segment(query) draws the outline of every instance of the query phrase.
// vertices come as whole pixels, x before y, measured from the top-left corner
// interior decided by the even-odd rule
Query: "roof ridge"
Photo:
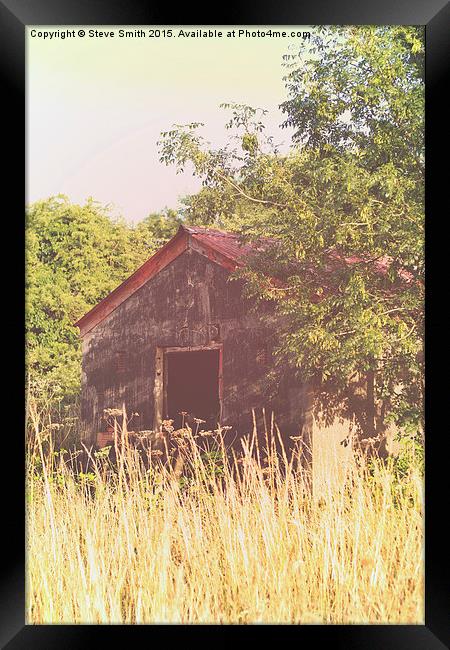
[[[188,232],[195,234],[210,234],[215,236],[230,237],[238,237],[240,233],[230,231],[226,231],[213,228],[200,227],[196,226],[184,226],[183,224],[183,228]]]

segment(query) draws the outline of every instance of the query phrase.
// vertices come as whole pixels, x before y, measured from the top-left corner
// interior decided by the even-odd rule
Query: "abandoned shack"
[[[218,424],[232,426],[230,433],[236,436],[252,432],[254,412],[260,423],[264,408],[268,420],[273,412],[278,426],[285,436],[303,436],[309,446],[312,427],[311,396],[308,386],[299,382],[287,368],[276,391],[270,390],[268,379],[274,367],[273,349],[278,325],[271,304],[259,304],[255,310],[255,303],[244,295],[242,279],[229,280],[231,272],[241,265],[253,246],[241,244],[236,234],[203,228],[181,226],[176,235],[133,274],[77,322],[82,340],[82,421],[84,440],[89,444],[106,444],[104,409],[126,407],[127,414],[138,413],[131,427],[143,430],[158,430],[163,419],[173,419],[175,428],[182,425],[182,411],[206,421],[204,428],[215,428]]]

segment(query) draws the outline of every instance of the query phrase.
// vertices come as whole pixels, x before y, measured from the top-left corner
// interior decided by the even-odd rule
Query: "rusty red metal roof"
[[[226,257],[237,265],[242,264],[246,256],[257,248],[257,244],[242,243],[238,233],[229,232],[211,229],[192,227],[185,227],[185,230],[191,234],[194,241],[213,248],[217,252]]]
[[[82,337],[104,319],[131,295],[180,255],[189,248],[231,271],[245,264],[246,257],[253,252],[261,250],[275,240],[267,238],[251,243],[243,243],[239,234],[215,229],[181,225],[175,236],[160,249],[133,274],[75,323],[79,328]],[[338,254],[335,250],[329,250],[329,262],[339,262],[348,265],[358,264],[364,261],[363,257],[354,255],[350,257]],[[391,259],[385,256],[372,261],[377,272],[381,275],[385,275],[390,267]],[[408,281],[413,277],[405,271],[398,274]]]
[[[185,231],[190,234],[190,247],[200,253],[231,271],[244,264],[246,259],[251,253],[256,251],[261,247],[257,242],[247,243],[243,243],[239,234],[220,230],[195,227],[184,227]]]
[[[241,244],[237,233],[182,225],[174,237],[161,248],[134,273],[75,323],[79,328],[82,337],[105,318],[125,300],[187,249],[191,248],[230,271],[243,264],[247,254],[257,248],[257,244]]]
[[[330,249],[327,251],[329,263],[337,262],[349,266],[353,266],[361,264],[366,264],[371,265],[373,270],[380,276],[385,276],[389,271],[393,262],[392,258],[387,255],[382,255],[375,258],[370,258],[366,255],[344,255],[340,253],[335,249]],[[398,276],[401,280],[407,283],[412,282],[414,278],[413,274],[403,268],[397,269]]]

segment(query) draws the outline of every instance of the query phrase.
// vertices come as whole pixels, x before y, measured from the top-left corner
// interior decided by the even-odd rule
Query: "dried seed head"
[[[172,426],[173,422],[172,418],[167,420],[163,420],[162,423],[162,427],[166,432],[171,433],[174,431],[174,427]]]
[[[103,410],[103,413],[108,416],[114,417],[118,417],[123,415],[123,411],[120,409],[108,408]]]

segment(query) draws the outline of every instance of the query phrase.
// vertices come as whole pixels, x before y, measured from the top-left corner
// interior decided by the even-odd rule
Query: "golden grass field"
[[[147,472],[137,451],[117,444],[118,468],[108,477],[109,460],[101,455],[92,457],[92,466],[86,476],[73,476],[71,455],[46,454],[46,434],[37,429],[27,455],[27,584],[26,617],[29,624],[65,623],[424,623],[423,478],[414,463],[400,485],[389,467],[379,461],[369,464],[339,445],[340,432],[315,435],[313,496],[305,488],[305,471],[295,462],[277,454],[272,447],[257,450],[250,439],[241,463],[222,463],[200,454],[194,433],[187,429],[180,443],[184,454],[186,479],[156,463]]]

